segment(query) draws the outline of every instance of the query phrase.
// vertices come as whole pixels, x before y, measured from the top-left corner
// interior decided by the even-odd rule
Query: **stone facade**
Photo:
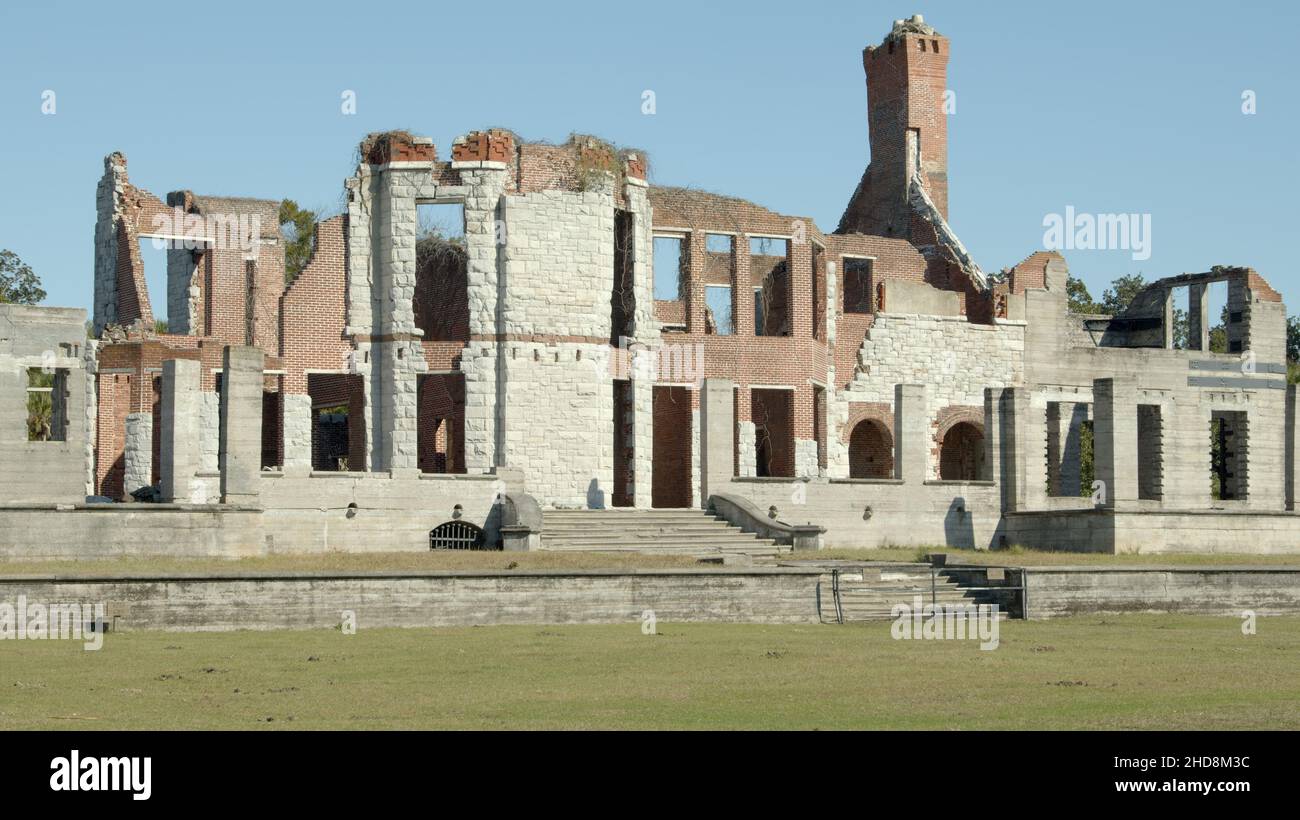
[[[1038,513],[1078,521],[1084,547],[1126,548],[1133,515],[1233,514],[1231,533],[1254,515],[1289,528],[1296,495],[1296,401],[1286,385],[1285,306],[1253,269],[1223,268],[1156,281],[1119,317],[1080,317],[1068,313],[1065,259],[1043,250],[997,275],[984,274],[948,224],[947,130],[943,104],[950,43],[923,20],[901,22],[865,54],[871,160],[833,233],[810,220],[726,196],[648,183],[646,156],[577,134],[561,145],[529,143],[500,128],[466,134],[443,157],[430,139],[401,131],[370,134],[360,144],[356,172],[344,182],[345,213],[318,223],[311,260],[288,276],[274,201],[209,197],[178,189],[162,197],[131,185],[124,155],[109,154],[96,194],[93,341],[65,339],[58,417],[75,412],[76,487],[121,501],[159,480],[171,500],[273,510],[283,498],[312,498],[311,486],[365,488],[365,498],[445,499],[417,488],[447,480],[488,511],[502,481],[534,496],[542,508],[706,506],[720,490],[801,518],[826,517],[829,541],[863,546],[908,543],[985,547],[1048,531],[1029,524]],[[194,245],[169,249],[166,294],[149,294],[137,245],[180,216]],[[5,432],[16,444],[28,387],[17,370],[5,377]],[[1211,350],[1207,288],[1227,284],[1226,350]],[[461,221],[446,235],[426,230],[420,214],[429,206],[457,208]],[[1173,292],[1189,289],[1188,343],[1175,350]],[[38,311],[4,314],[25,327],[68,318]],[[29,500],[20,489],[4,485],[5,500]],[[432,526],[453,513],[441,507],[428,513]]]

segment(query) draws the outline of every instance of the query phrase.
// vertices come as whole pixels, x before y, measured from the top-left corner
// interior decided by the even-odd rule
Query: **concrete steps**
[[[755,558],[771,558],[790,551],[790,547],[746,533],[713,514],[696,509],[644,510],[618,508],[605,510],[548,510],[543,513],[542,549],[560,551],[636,552],[650,554],[672,554],[708,557],[743,555]]]
[[[954,579],[938,575],[931,577],[930,566],[919,564],[841,569],[838,581],[840,613],[835,610],[835,580],[831,574],[824,575],[819,585],[818,601],[821,620],[825,623],[837,623],[841,612],[844,621],[891,620],[894,605],[903,604],[913,608],[918,595],[923,606],[929,604],[965,606],[987,602],[979,592],[966,589]],[[1005,619],[1008,613],[1001,611],[998,618]]]

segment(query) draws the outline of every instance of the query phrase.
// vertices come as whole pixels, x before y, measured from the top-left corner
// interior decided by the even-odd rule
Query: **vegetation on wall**
[[[317,213],[300,207],[294,200],[286,199],[280,203],[278,220],[285,243],[285,280],[287,284],[293,281],[307,265],[314,251],[315,229]]]

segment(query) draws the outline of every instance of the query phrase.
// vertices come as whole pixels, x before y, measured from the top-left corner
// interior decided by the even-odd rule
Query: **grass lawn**
[[[337,632],[110,633],[98,653],[67,641],[0,641],[0,730],[67,728],[292,728],[686,728],[1300,729],[1300,618],[1261,618],[1256,636],[1245,637],[1235,618],[1129,615],[1002,623],[1000,648],[982,652],[975,641],[892,641],[888,622],[843,626],[659,625],[659,635],[643,636],[638,625],[364,630],[350,637]]]

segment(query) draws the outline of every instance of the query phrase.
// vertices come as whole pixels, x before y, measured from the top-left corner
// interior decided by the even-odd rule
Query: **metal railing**
[[[1024,569],[1009,569],[1010,573],[1020,573],[1020,584],[991,584],[986,581],[985,585],[957,585],[962,592],[981,593],[1010,593],[1014,596],[1013,601],[1019,604],[1020,619],[1029,619],[1028,572]],[[836,623],[841,624],[845,623],[841,569],[831,568],[831,591]],[[930,605],[937,608],[937,587],[940,574],[952,568],[930,567]],[[916,591],[909,588],[881,586],[872,588],[873,591],[883,593]],[[1014,610],[1009,607],[1004,610],[1009,614]],[[1002,568],[984,568],[987,576],[987,569],[1004,569]],[[965,569],[975,570],[980,568],[970,567]]]

